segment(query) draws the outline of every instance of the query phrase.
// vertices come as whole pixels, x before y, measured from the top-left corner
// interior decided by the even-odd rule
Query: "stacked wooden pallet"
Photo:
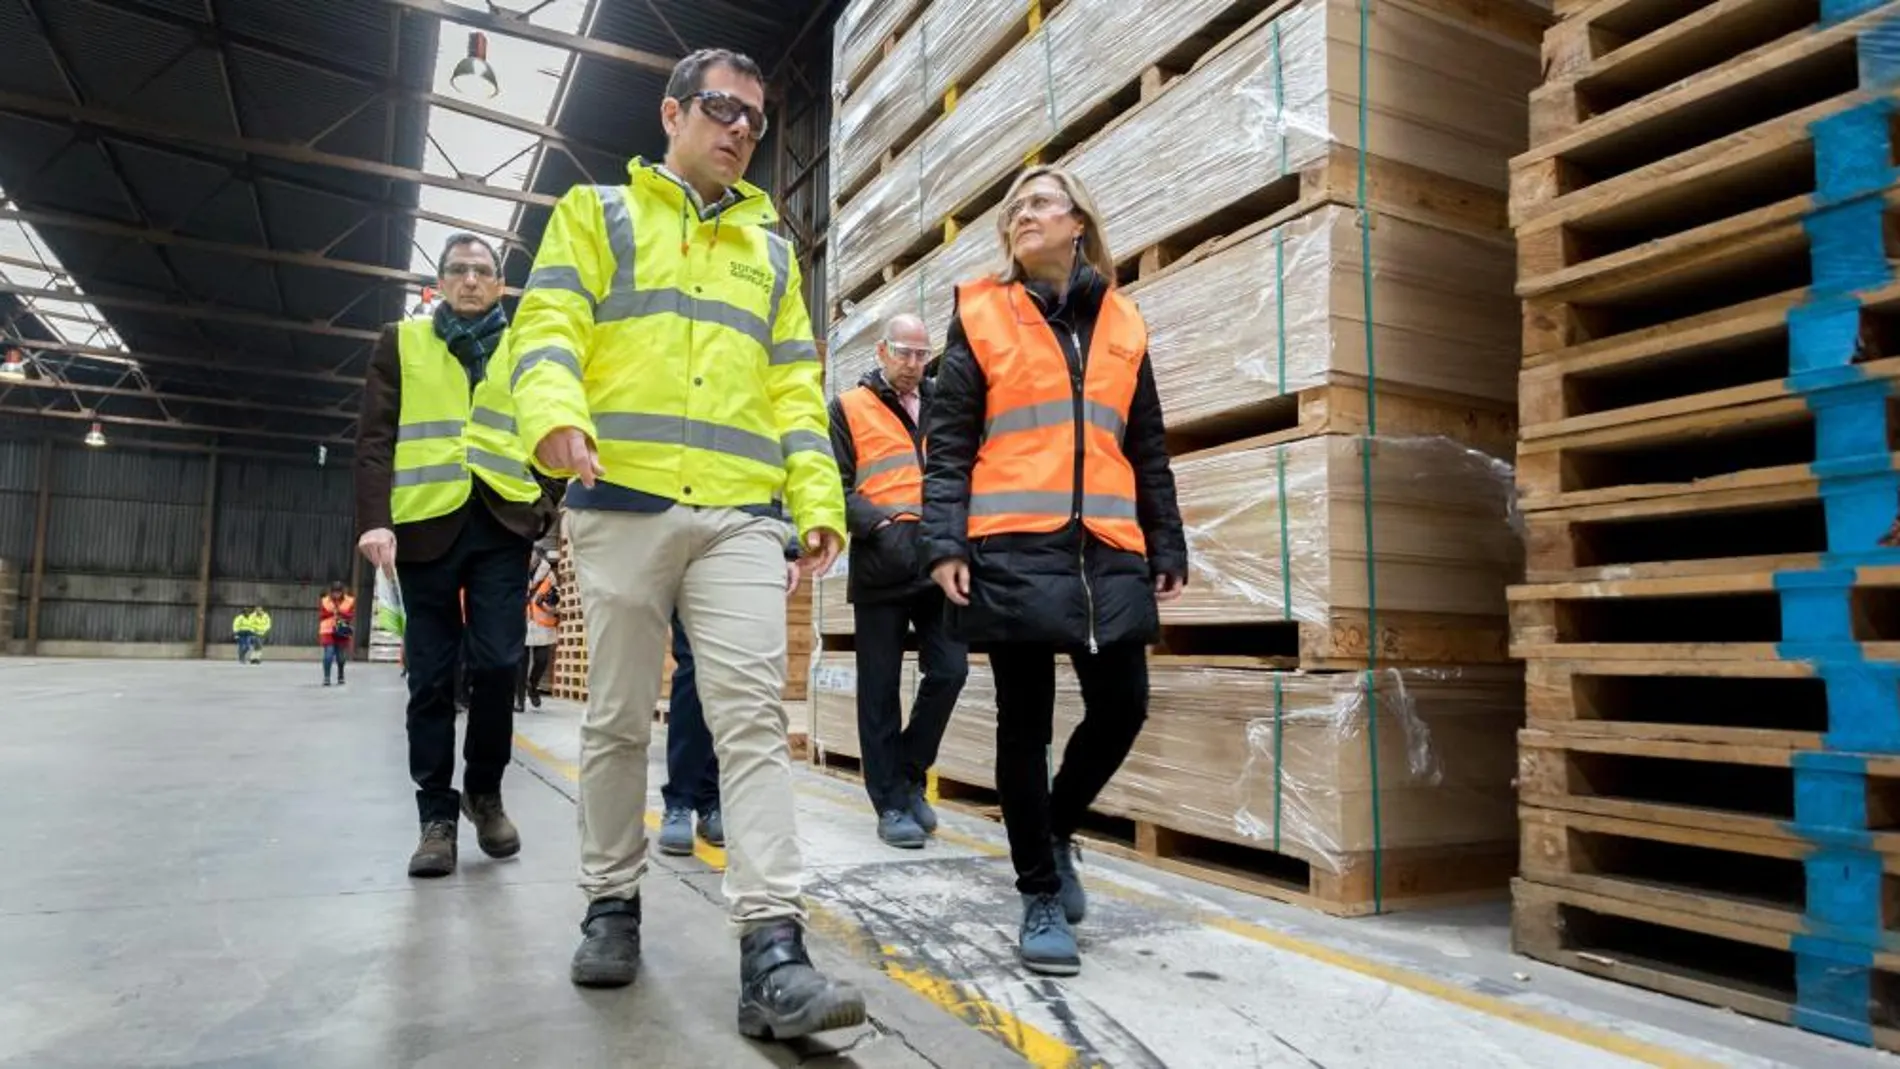
[[[19,571],[12,561],[0,559],[0,648],[4,648],[13,639],[13,624],[19,598]]]
[[[1196,574],[1187,596],[1165,613],[1150,744],[1174,748],[1132,763],[1097,807],[1137,849],[1216,871],[1256,872],[1255,889],[1350,914],[1504,884],[1512,831],[1508,764],[1500,763],[1515,717],[1456,716],[1458,708],[1512,709],[1505,588],[1518,575],[1509,478],[1518,330],[1506,205],[1507,159],[1521,149],[1545,13],[1532,4],[1391,0],[1373,12],[1357,0],[1114,4],[1068,0],[1019,25],[996,16],[995,33],[1027,33],[983,71],[972,60],[935,112],[859,99],[885,83],[874,59],[850,75],[841,114],[894,117],[858,125],[834,221],[830,389],[848,389],[871,365],[882,324],[897,312],[919,313],[941,338],[956,283],[1000,264],[995,222],[1002,190],[1025,157],[1064,164],[1091,187],[1127,288],[1147,317]],[[939,771],[946,792],[987,788],[990,708],[980,664],[954,731],[971,744]],[[843,572],[821,581],[817,617],[828,650],[851,648]],[[1279,773],[1292,694],[1324,743]],[[819,713],[815,751],[856,756],[849,722]],[[1434,759],[1414,767],[1402,744],[1417,733]],[[1444,805],[1405,802],[1411,827],[1392,818],[1394,799],[1437,796]],[[1316,812],[1314,821],[1258,820],[1262,810]],[[1468,767],[1469,778],[1433,781],[1425,768]],[[927,26],[941,1],[913,9],[908,26]],[[1433,715],[1412,708],[1439,681]],[[909,54],[900,31],[882,62]],[[1068,690],[1060,716],[1079,716],[1079,698]]]
[[[1518,483],[1528,531],[1527,585],[1511,590],[1514,653],[1528,660],[1529,728],[1521,735],[1522,878],[1515,888],[1514,942],[1522,952],[1563,965],[1869,1044],[1900,1050],[1895,884],[1900,848],[1890,829],[1900,785],[1900,555],[1888,544],[1900,498],[1895,412],[1896,344],[1894,102],[1900,82],[1900,2],[1562,0],[1544,49],[1549,81],[1532,96],[1533,148],[1511,167],[1525,314]]]

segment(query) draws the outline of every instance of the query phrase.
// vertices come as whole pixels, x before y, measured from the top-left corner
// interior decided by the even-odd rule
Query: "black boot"
[[[741,993],[738,1008],[738,1030],[750,1038],[784,1040],[823,1031],[860,1025],[867,1019],[863,995],[852,985],[827,979],[813,967],[804,946],[801,928],[789,919],[746,932],[741,943]]]
[[[591,902],[581,926],[584,937],[572,960],[570,974],[573,984],[590,987],[623,987],[633,982],[639,962],[641,907],[637,893],[632,900],[606,899]]]

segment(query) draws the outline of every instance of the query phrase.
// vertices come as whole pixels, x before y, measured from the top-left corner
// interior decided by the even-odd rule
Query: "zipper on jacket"
[[[1085,449],[1085,420],[1084,385],[1085,367],[1078,333],[1071,324],[1068,329],[1074,358],[1071,367],[1073,429],[1075,445],[1073,513],[1072,518],[1076,526],[1078,539],[1078,569],[1085,598],[1085,610],[1087,621],[1088,649],[1091,655],[1099,654],[1096,632],[1096,609],[1086,563],[1087,532],[1083,520]]]

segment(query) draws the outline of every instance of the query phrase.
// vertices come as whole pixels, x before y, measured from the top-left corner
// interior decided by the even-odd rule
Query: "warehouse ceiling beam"
[[[534,24],[521,14],[491,6],[487,11],[454,5],[442,0],[388,0],[392,5],[414,13],[506,36],[563,49],[592,57],[620,62],[652,71],[669,74],[679,59]]]
[[[157,428],[189,432],[315,442],[336,446],[353,446],[353,439],[340,436],[245,427],[210,425],[185,421],[171,421],[79,411],[0,405],[0,414],[31,416],[79,421],[94,421],[115,425]]]
[[[100,363],[121,366],[155,365],[180,367],[212,371],[222,374],[235,374],[292,379],[346,388],[361,387],[364,383],[364,378],[271,366],[251,365],[207,358],[157,354],[141,350],[117,350],[88,345],[11,337],[5,342],[33,354],[55,353],[77,357]]]
[[[214,321],[338,337],[375,341],[380,337],[379,331],[340,326],[321,320],[303,320],[224,308],[203,304],[188,304],[51,289],[38,289],[0,280],[0,292],[30,299],[88,303],[101,309],[116,308],[195,320]]]
[[[136,227],[88,216],[59,212],[0,208],[0,220],[24,222],[39,228],[64,228],[137,242],[165,245],[283,265],[352,274],[410,286],[433,286],[437,281],[432,275],[375,264],[333,258],[321,253],[285,251],[252,245],[195,238],[156,228]],[[519,296],[519,289],[510,289],[508,295]]]
[[[155,122],[94,107],[47,100],[10,92],[0,92],[0,112],[95,129],[115,138],[160,145],[182,141],[226,152],[239,153],[400,182],[406,182],[524,204],[552,206],[558,198],[457,176],[448,176],[361,157],[332,154],[300,144],[229,135],[167,123]]]
[[[324,409],[232,398],[185,394],[164,390],[91,385],[71,381],[63,376],[49,377],[7,382],[9,388],[140,399],[160,403],[238,408],[323,419],[347,420],[354,425],[359,414],[354,410]],[[39,364],[41,372],[48,371],[46,365]]]

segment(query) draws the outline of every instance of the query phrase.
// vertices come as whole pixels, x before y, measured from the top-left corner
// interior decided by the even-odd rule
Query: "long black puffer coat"
[[[977,647],[998,643],[1049,643],[1076,650],[1127,642],[1153,643],[1160,633],[1153,581],[1162,575],[1188,577],[1187,549],[1164,437],[1163,415],[1148,355],[1142,355],[1122,448],[1135,473],[1138,522],[1145,535],[1148,558],[1111,547],[1094,536],[1077,520],[1055,533],[996,535],[971,542],[967,535],[972,473],[983,438],[988,385],[954,311],[926,425],[924,559],[930,568],[947,559],[966,559],[971,571],[970,605],[948,607],[951,632]],[[1055,300],[1047,287],[1032,282],[1027,288],[1064,352],[1078,392],[1095,322],[1109,286],[1093,269],[1081,267],[1065,300]]]

